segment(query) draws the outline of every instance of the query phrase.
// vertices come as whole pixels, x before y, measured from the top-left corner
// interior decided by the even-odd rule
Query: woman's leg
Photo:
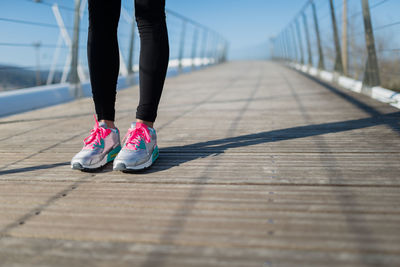
[[[169,52],[168,37],[165,19],[165,0],[135,0],[135,13],[139,31],[141,43],[139,65],[140,93],[140,99],[136,114],[137,122],[132,124],[127,134],[121,151],[113,162],[113,170],[127,171],[140,170],[150,167],[158,157],[158,151],[156,131],[152,127],[157,115],[157,111],[164,83],[169,57]]]
[[[141,46],[140,51],[139,74],[140,86],[140,97],[139,104],[137,108],[136,117],[139,121],[149,122],[151,127],[157,116],[157,111],[165,79],[169,58],[169,51],[168,36],[165,17],[165,0],[135,0],[135,14],[140,36],[140,42]]]
[[[100,124],[96,121],[95,126],[88,137],[84,139],[84,148],[74,156],[71,161],[71,168],[81,170],[93,170],[102,167],[114,159],[121,148],[119,132],[113,124],[115,113],[114,109],[116,92],[116,87],[119,70],[119,52],[117,38],[117,28],[119,19],[121,2],[118,0],[89,0],[89,27],[87,47],[90,77],[94,102],[96,111]]]
[[[89,18],[89,28],[87,46],[88,61],[92,90],[96,113],[99,121],[103,120],[114,121],[115,115],[115,108],[116,88],[119,71],[119,53],[117,35],[117,30],[120,14],[121,0],[88,0]]]

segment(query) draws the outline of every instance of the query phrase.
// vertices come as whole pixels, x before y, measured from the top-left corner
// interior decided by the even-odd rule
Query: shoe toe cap
[[[83,166],[90,166],[97,163],[101,160],[99,156],[97,155],[93,155],[92,153],[88,152],[80,152],[73,157],[71,161],[71,165],[78,164],[78,163],[82,165]]]

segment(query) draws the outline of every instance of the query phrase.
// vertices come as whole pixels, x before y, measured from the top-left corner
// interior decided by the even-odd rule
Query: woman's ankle
[[[111,129],[115,129],[116,127],[114,123],[114,121],[106,120],[100,120],[100,122],[102,122],[106,123],[107,127]]]
[[[153,128],[154,122],[146,121],[140,119],[136,119],[136,122],[139,122],[144,124],[152,128]]]

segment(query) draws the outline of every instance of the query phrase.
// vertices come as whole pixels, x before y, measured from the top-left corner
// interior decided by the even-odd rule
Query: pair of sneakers
[[[95,116],[95,125],[88,137],[84,139],[84,146],[81,151],[74,156],[71,161],[71,168],[86,171],[101,168],[109,162],[113,161],[113,170],[124,171],[130,171],[141,170],[150,167],[158,157],[158,151],[156,130],[142,123],[134,122],[129,129],[123,141],[123,145],[121,148],[119,129],[111,129],[103,122],[99,123]]]

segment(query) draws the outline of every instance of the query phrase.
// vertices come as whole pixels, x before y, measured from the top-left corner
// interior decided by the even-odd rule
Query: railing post
[[[319,58],[318,63],[318,69],[322,70],[325,69],[324,60],[322,49],[321,40],[320,36],[318,20],[317,15],[316,9],[314,1],[312,1],[311,4],[313,12],[313,16],[315,28],[317,41]]]
[[[219,54],[219,63],[222,63],[223,61],[223,57],[225,42],[223,37],[221,37],[220,51]]]
[[[227,53],[229,44],[228,41],[225,40],[224,45],[223,55],[222,62],[225,62],[227,59]]]
[[[303,44],[301,36],[301,33],[297,18],[296,17],[295,22],[297,32],[299,45],[300,53],[300,64],[304,65],[304,57],[303,48]]]
[[[290,60],[290,56],[288,44],[287,39],[286,41],[285,31],[282,31],[282,38],[283,44],[285,51],[285,58],[286,62],[289,62]]]
[[[217,63],[215,61],[215,53],[217,42],[217,37],[215,33],[213,31],[212,37],[211,48],[209,52],[210,54],[210,58],[212,58],[213,62],[213,64]]]
[[[287,27],[283,32],[285,39],[285,41],[288,53],[288,61],[292,61],[294,60],[293,53],[293,49],[292,49],[289,37],[287,30]]]
[[[32,44],[36,51],[36,86],[40,86],[41,84],[41,77],[40,72],[41,74],[40,67],[40,51],[41,43],[42,42],[38,41]]]
[[[213,53],[214,63],[216,64],[220,63],[218,62],[218,58],[219,42],[219,37],[216,33],[215,35],[214,44],[214,49]]]
[[[290,32],[290,27],[289,25],[286,29],[286,34],[290,49],[291,55],[291,60],[292,62],[296,62],[297,58],[297,54],[296,47],[297,46],[293,45],[292,38]]]
[[[74,17],[73,39],[71,49],[71,56],[70,79],[70,89],[72,92],[75,98],[78,98],[82,96],[82,93],[80,81],[78,74],[78,63],[79,41],[79,37],[80,15],[80,10],[81,0],[75,0]]]
[[[208,38],[207,40],[208,34],[208,32],[206,28],[204,28],[202,44],[202,51],[201,55],[202,59],[202,65],[205,65],[204,62],[205,62],[205,58],[207,53],[207,44]]]
[[[275,39],[274,43],[274,47],[275,53],[277,59],[280,60],[281,56],[281,49],[279,41],[279,34]]]
[[[282,52],[280,40],[280,36],[279,34],[276,38],[275,42],[276,46],[277,56],[278,60],[280,61],[282,57]]]
[[[311,66],[312,66],[313,62],[312,61],[311,46],[310,41],[308,28],[306,16],[304,12],[302,12],[302,15],[304,27],[305,31],[307,47],[308,55],[308,65]]]
[[[298,58],[299,59],[297,51],[296,39],[294,29],[294,25],[292,24],[288,27],[290,27],[291,35],[291,37],[294,49],[295,55],[295,60],[294,60],[295,62],[299,63],[299,62]]]
[[[274,37],[270,37],[269,40],[269,58],[270,60],[274,60],[275,56],[275,52]]]
[[[339,40],[337,27],[335,13],[333,2],[333,0],[329,0],[330,6],[330,11],[332,23],[333,30],[333,34],[335,47],[335,53],[336,51],[335,60],[334,71],[339,73],[343,73],[343,67],[342,60],[341,49]]]
[[[184,51],[185,37],[186,29],[186,25],[187,21],[185,20],[184,19],[182,23],[181,36],[180,42],[179,55],[179,59],[178,57],[179,62],[179,66],[178,70],[180,73],[183,69],[183,65],[182,63]]]
[[[279,36],[279,40],[278,38],[279,43],[280,59],[280,60],[284,60],[286,56],[285,54],[285,50],[283,46],[282,37],[282,32]]]
[[[212,57],[212,52],[213,40],[214,36],[213,36],[212,32],[209,32],[209,34],[207,44],[207,49],[206,54],[208,59],[211,61]]]
[[[285,45],[283,40],[283,36],[281,35],[283,35],[281,32],[280,36],[279,41],[280,39],[280,43],[282,54],[281,60],[282,59],[284,61],[285,61],[287,57]]]
[[[347,9],[347,0],[343,0],[343,4],[342,21],[342,57],[343,69],[343,73],[344,75],[348,75],[348,45],[347,30],[348,26]]]
[[[219,35],[218,42],[217,57],[217,62],[218,64],[222,62],[222,58],[223,46],[223,38],[220,36]]]
[[[366,47],[368,55],[367,60],[366,67],[364,75],[363,84],[369,87],[377,86],[380,85],[380,80],[379,71],[376,53],[374,36],[373,31],[370,14],[369,4],[368,0],[362,0],[362,9],[364,24],[365,37],[366,43]]]
[[[134,17],[133,15],[132,20],[131,31],[129,47],[128,64],[128,75],[134,73],[133,67],[134,53],[135,32],[135,30],[136,27]]]
[[[219,63],[222,63],[226,61],[226,56],[227,46],[227,42],[222,36],[221,38],[221,46],[219,58]]]
[[[218,63],[222,63],[223,61],[223,57],[225,42],[223,38],[224,37],[220,37],[220,45],[219,45],[220,47],[218,57]]]
[[[192,57],[192,69],[196,68],[195,67],[195,60],[197,49],[198,32],[198,28],[195,28],[195,30],[193,34],[192,52],[191,59]]]
[[[282,42],[284,50],[284,55],[285,55],[284,57],[285,61],[289,61],[290,56],[289,55],[289,51],[286,40],[284,39],[286,39],[285,36],[284,31],[282,31]]]

